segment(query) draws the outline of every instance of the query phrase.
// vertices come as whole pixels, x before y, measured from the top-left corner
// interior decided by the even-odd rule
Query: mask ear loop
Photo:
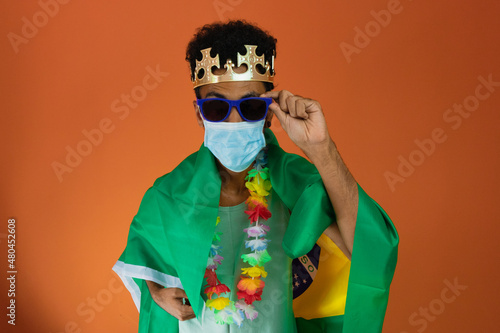
[[[198,103],[197,101],[196,105],[197,111],[202,119],[205,119],[201,110],[201,108],[199,104]]]

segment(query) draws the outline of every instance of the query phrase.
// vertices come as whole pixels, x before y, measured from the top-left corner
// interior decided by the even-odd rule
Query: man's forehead
[[[200,94],[204,97],[222,97],[230,99],[238,99],[246,97],[253,97],[258,96],[265,92],[265,87],[262,82],[250,81],[234,81],[232,82],[223,82],[212,84],[208,84],[200,87]]]

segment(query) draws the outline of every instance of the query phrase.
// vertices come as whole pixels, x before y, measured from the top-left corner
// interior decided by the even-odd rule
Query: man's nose
[[[236,107],[232,107],[231,110],[231,111],[228,117],[225,121],[228,122],[242,122],[243,120],[240,115]]]

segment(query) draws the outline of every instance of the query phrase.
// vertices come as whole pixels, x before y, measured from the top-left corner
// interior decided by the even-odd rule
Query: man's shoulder
[[[196,159],[198,152],[194,152],[188,156],[173,169],[169,172],[157,178],[153,183],[153,187],[159,190],[165,190],[177,184],[190,178],[194,171]]]

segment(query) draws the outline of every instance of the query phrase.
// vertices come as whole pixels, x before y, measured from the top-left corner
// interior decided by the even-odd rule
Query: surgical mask
[[[210,122],[203,119],[205,129],[204,144],[220,162],[224,166],[228,169],[235,172],[239,172],[243,171],[249,167],[255,159],[260,150],[265,147],[265,140],[263,130],[265,119],[254,122]]]

